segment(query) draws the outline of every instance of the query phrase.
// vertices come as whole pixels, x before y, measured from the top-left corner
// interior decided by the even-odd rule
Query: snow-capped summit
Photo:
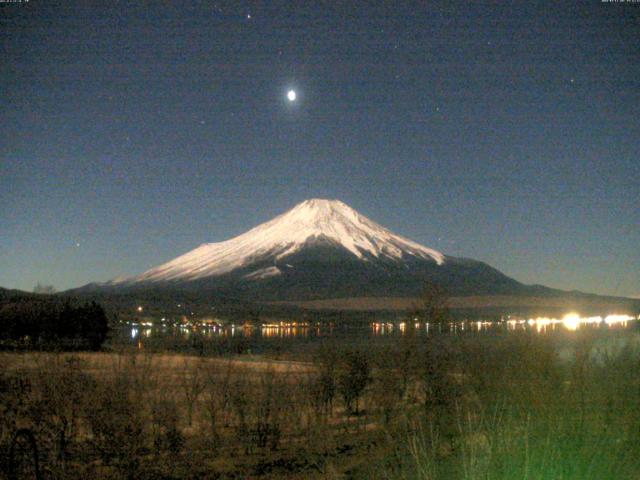
[[[127,308],[151,299],[164,307],[171,304],[179,306],[185,302],[208,311],[215,308],[235,314],[242,312],[257,315],[264,310],[278,312],[292,303],[322,300],[329,302],[302,308],[337,308],[371,309],[370,299],[377,299],[372,309],[394,309],[395,299],[405,303],[419,298],[430,285],[438,285],[448,295],[458,297],[470,296],[533,297],[537,303],[540,297],[564,293],[543,286],[523,284],[481,261],[445,255],[396,234],[360,214],[342,202],[335,200],[311,199],[237,237],[219,243],[206,243],[187,253],[140,275],[99,284],[92,283],[71,291],[75,295],[94,295]]]
[[[319,241],[340,247],[362,261],[380,258],[403,260],[411,257],[441,265],[445,262],[445,256],[441,253],[421,245],[392,232],[362,215],[341,201],[321,199],[309,199],[277,217],[227,241],[203,244],[195,249],[162,265],[151,269],[141,275],[124,280],[112,281],[112,285],[124,283],[174,281],[187,281],[223,275],[237,269],[250,267],[254,263],[269,258],[275,263]],[[268,277],[279,274],[280,270],[276,266],[246,276],[251,279]]]

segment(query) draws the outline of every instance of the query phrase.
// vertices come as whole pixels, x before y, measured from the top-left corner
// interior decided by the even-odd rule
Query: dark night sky
[[[603,3],[599,0],[546,2],[378,2],[244,2],[180,1],[168,2],[32,1],[0,4],[2,55],[0,63],[0,286],[31,290],[37,281],[62,289],[142,271],[207,242],[229,239],[311,197],[336,198],[396,232],[445,253],[479,259],[524,282],[610,294],[640,296],[640,3]],[[285,93],[294,87],[299,100],[289,104]]]

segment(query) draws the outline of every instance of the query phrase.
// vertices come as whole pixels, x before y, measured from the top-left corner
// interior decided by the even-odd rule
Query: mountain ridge
[[[190,297],[205,305],[219,302],[296,302],[346,298],[377,297],[416,298],[427,283],[439,284],[450,296],[556,296],[570,293],[539,285],[525,285],[483,262],[469,258],[449,256],[394,233],[337,200],[311,199],[298,204],[288,211],[229,240],[215,243],[205,243],[186,253],[136,276],[117,279],[101,284],[90,284],[72,291],[77,294],[122,295],[139,295],[161,299]]]

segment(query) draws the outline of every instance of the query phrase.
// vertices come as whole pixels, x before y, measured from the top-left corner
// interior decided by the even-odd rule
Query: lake
[[[573,338],[589,336],[608,348],[612,346],[621,348],[630,341],[636,342],[640,337],[640,320],[636,317],[625,315],[617,315],[582,317],[576,314],[568,314],[561,318],[514,318],[507,316],[500,321],[465,320],[441,324],[432,324],[425,322],[374,322],[362,325],[324,323],[284,322],[257,325],[245,324],[234,324],[226,325],[193,323],[177,325],[167,325],[147,323],[131,323],[124,325],[113,332],[111,344],[115,346],[128,346],[143,350],[155,351],[166,350],[192,352],[203,354],[222,354],[303,352],[307,349],[329,342],[346,345],[368,346],[396,342],[408,337],[428,338],[432,336],[464,337],[477,336],[492,336],[523,332],[547,336],[549,340],[563,345],[570,344]]]

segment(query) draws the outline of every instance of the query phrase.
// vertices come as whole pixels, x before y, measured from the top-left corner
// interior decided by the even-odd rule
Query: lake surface
[[[181,325],[167,326],[144,323],[130,323],[115,331],[111,342],[115,345],[127,345],[138,349],[155,350],[195,351],[203,354],[291,352],[302,351],[309,346],[329,341],[366,347],[367,344],[381,344],[398,341],[404,337],[415,336],[424,338],[437,335],[462,337],[502,335],[518,332],[527,332],[545,336],[554,341],[570,340],[588,332],[608,348],[614,345],[621,348],[629,342],[640,342],[640,322],[638,318],[624,315],[581,317],[572,313],[561,318],[540,317],[527,319],[506,317],[500,321],[459,321],[442,324],[434,324],[423,322],[373,322],[367,325],[338,325],[327,323],[281,322],[256,326],[245,324],[217,325],[213,324],[203,325],[196,322]]]

